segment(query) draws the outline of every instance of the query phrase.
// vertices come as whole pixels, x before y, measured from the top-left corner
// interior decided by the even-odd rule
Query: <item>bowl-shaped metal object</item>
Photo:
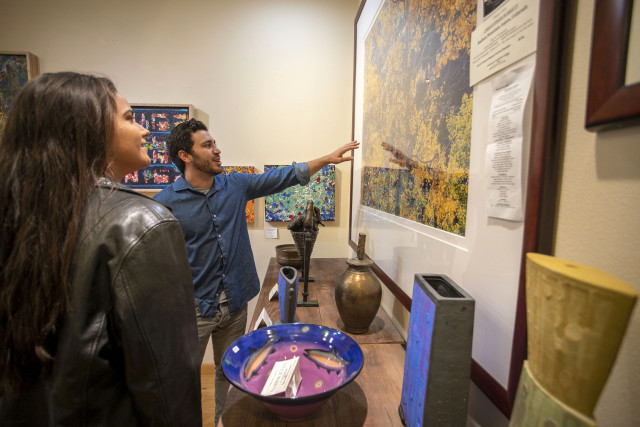
[[[337,330],[319,325],[299,323],[275,325],[259,329],[242,336],[229,347],[222,358],[223,373],[234,386],[258,400],[268,409],[284,420],[297,420],[303,418],[318,408],[330,398],[332,394],[355,379],[360,372],[364,363],[362,350],[352,338]],[[300,374],[302,379],[295,397],[285,397],[284,395],[264,396],[260,395],[275,362],[291,359],[295,356],[299,357]]]
[[[302,267],[303,261],[298,252],[296,248],[295,244],[284,244],[276,246],[276,255],[278,263],[283,266],[288,266],[296,268]]]

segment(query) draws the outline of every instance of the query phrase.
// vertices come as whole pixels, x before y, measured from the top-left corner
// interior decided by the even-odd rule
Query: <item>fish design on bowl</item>
[[[336,391],[352,382],[361,371],[364,363],[362,350],[352,338],[340,331],[320,325],[297,323],[276,325],[256,330],[241,337],[228,348],[222,359],[222,371],[232,385],[257,399],[268,409],[284,420],[296,420],[304,418],[324,404]],[[298,355],[302,380],[295,397],[275,396],[262,396],[260,393],[274,364],[279,361],[290,359]]]

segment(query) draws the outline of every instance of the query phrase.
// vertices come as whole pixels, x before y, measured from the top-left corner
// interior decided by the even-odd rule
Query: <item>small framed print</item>
[[[190,105],[167,105],[157,104],[153,105],[131,104],[134,115],[134,120],[149,131],[149,135],[146,137],[148,157],[152,160],[149,166],[126,175],[122,181],[123,185],[136,189],[160,190],[173,182],[180,177],[181,173],[169,157],[168,150],[166,143],[171,130],[177,125],[194,117],[194,107]]]

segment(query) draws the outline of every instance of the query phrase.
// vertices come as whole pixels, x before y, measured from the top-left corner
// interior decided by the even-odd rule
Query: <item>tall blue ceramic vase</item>
[[[416,273],[414,284],[407,343],[401,403],[399,411],[404,424],[409,427],[426,426],[466,426],[468,399],[470,383],[471,356],[475,305],[473,298],[447,276],[439,274],[424,275]]]
[[[281,322],[284,323],[292,323],[296,321],[295,316],[298,292],[298,285],[299,281],[297,269],[287,266],[285,266],[280,269],[278,277],[278,293]]]

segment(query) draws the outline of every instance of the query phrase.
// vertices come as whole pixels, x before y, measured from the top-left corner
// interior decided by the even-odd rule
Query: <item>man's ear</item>
[[[178,153],[178,155],[182,161],[186,163],[190,163],[191,161],[191,155],[185,151],[184,150],[180,150]]]

